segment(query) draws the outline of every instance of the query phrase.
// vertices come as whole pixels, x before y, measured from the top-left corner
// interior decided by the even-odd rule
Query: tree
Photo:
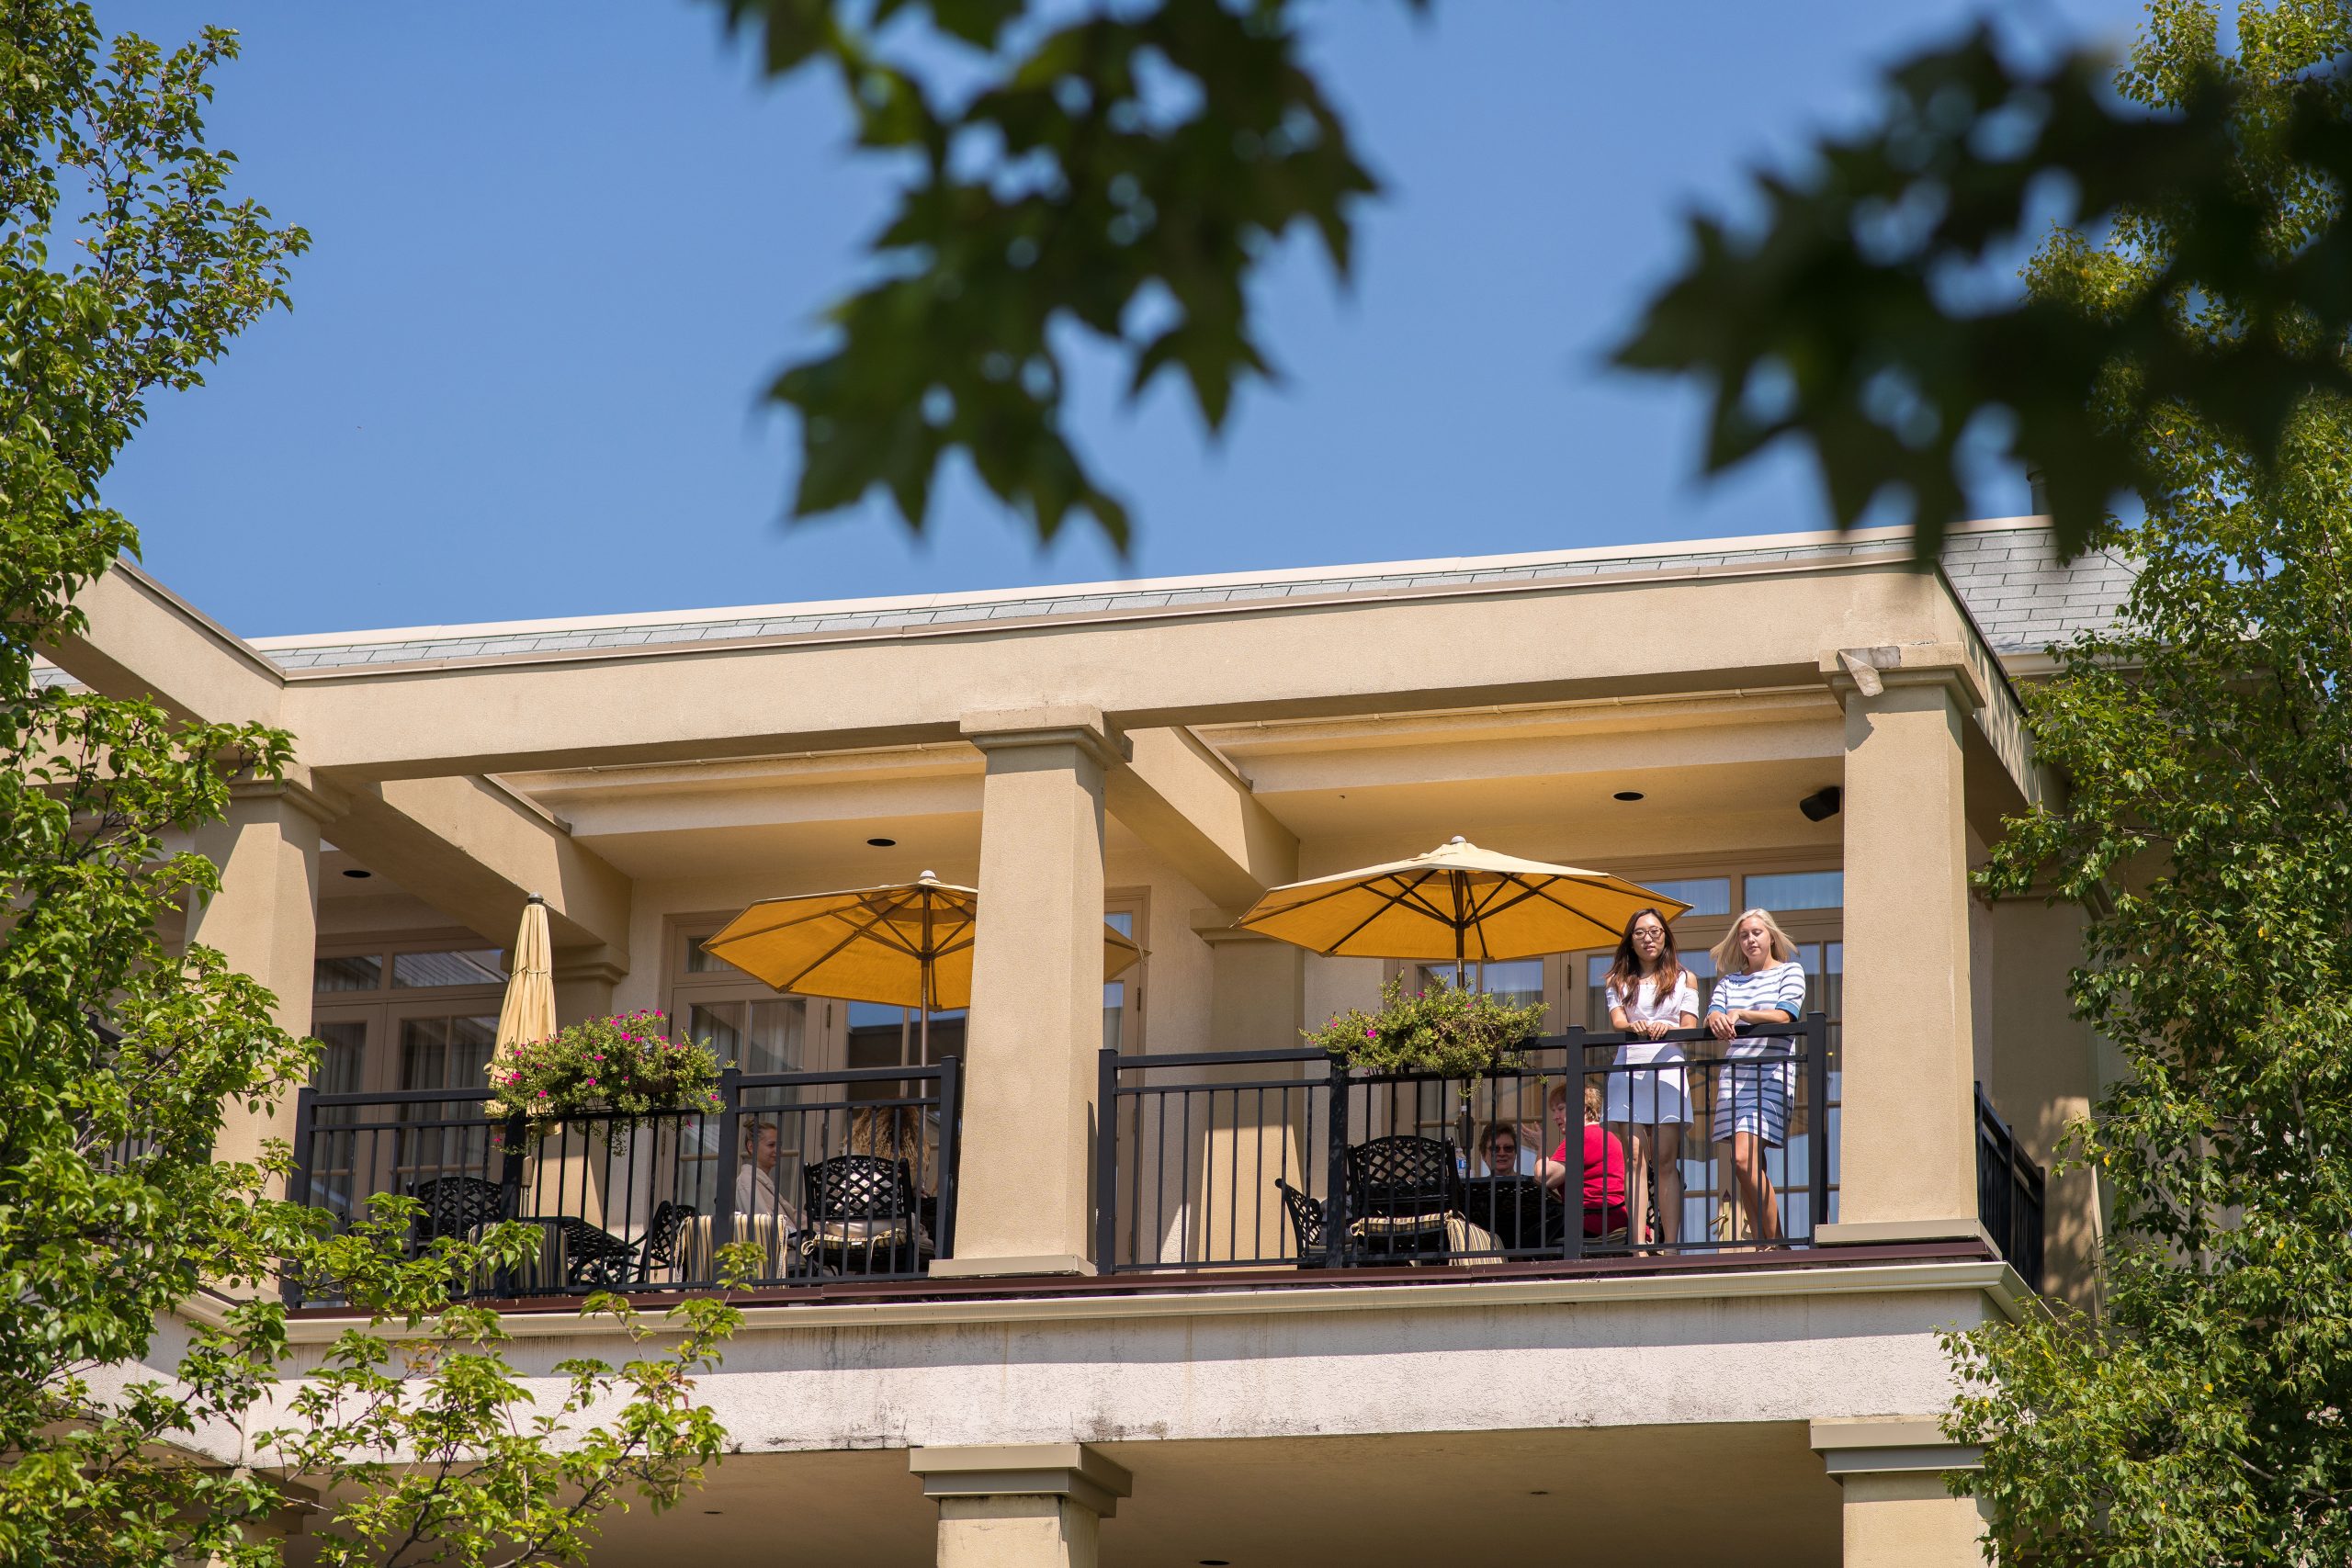
[[[1750,234],[1695,218],[1692,257],[1615,355],[1623,367],[1700,378],[1712,400],[1708,472],[1732,468],[1783,439],[1812,448],[1835,523],[1849,527],[1879,502],[1905,509],[1927,557],[1964,506],[1971,457],[2009,457],[2042,473],[2063,549],[2079,549],[2117,496],[2155,478],[2123,422],[2096,414],[2121,396],[2141,414],[2193,390],[2211,419],[2266,468],[2298,399],[2314,386],[2352,393],[2342,349],[2352,324],[2352,236],[2334,209],[2313,204],[2295,245],[2270,243],[2267,209],[2236,179],[2238,136],[2252,128],[2274,155],[2327,179],[2352,176],[2344,62],[2325,61],[2300,77],[2256,79],[2203,62],[2164,86],[2168,113],[2153,118],[2114,101],[2107,60],[2085,52],[2042,66],[2013,62],[1985,28],[1890,69],[1883,118],[1852,135],[1822,142],[1803,169],[1759,182],[1769,221]],[[833,345],[781,373],[768,395],[799,417],[798,516],[833,511],[880,488],[920,534],[938,464],[961,450],[989,490],[1047,540],[1076,513],[1124,549],[1131,516],[1064,435],[1061,333],[1091,334],[1126,366],[1130,398],[1164,372],[1181,373],[1211,432],[1221,431],[1247,381],[1273,376],[1250,319],[1246,284],[1274,243],[1297,223],[1312,228],[1344,282],[1357,209],[1379,190],[1300,50],[1295,0],[1144,0],[1049,27],[1033,0],[719,0],[730,27],[760,34],[771,74],[824,68],[839,84],[865,149],[908,157],[914,169],[872,246],[875,278],[832,307]],[[2070,189],[2079,232],[2160,205],[2171,215],[2162,260],[2088,311],[1987,276],[1993,259],[2032,244],[2049,196]],[[951,98],[921,66],[952,53],[979,86]],[[2324,28],[2332,5],[2320,0],[2280,13],[2281,24]],[[2199,327],[2202,300],[2231,300],[2228,330]]]
[[[1770,221],[1743,235],[1702,216],[1692,220],[1693,256],[1614,356],[1621,367],[1700,378],[1711,393],[1708,472],[1726,470],[1782,439],[1812,447],[1836,524],[1851,527],[1874,502],[1895,502],[1927,558],[1967,505],[1964,475],[1970,456],[2011,457],[2043,476],[2062,555],[2084,548],[2119,497],[2167,485],[2172,472],[2141,437],[2149,417],[2187,399],[2265,475],[2298,408],[2314,390],[2352,395],[2352,236],[2339,205],[2315,197],[2352,173],[2352,80],[2342,59],[2317,57],[2304,72],[2271,74],[2215,55],[2139,56],[2114,79],[2125,105],[2111,102],[2108,62],[2080,53],[2044,70],[2011,65],[1988,29],[1891,71],[1884,118],[1852,136],[1821,142],[1803,174],[1758,182]],[[2068,294],[2049,276],[2018,295],[1997,275],[1996,259],[2031,243],[2050,201],[2071,191],[2070,235],[2107,232],[2137,260]],[[2283,42],[2341,32],[2341,0],[2311,0],[2249,14],[2253,30]],[[2311,197],[2286,204],[2245,178],[2247,154]],[[2159,2],[2150,27],[2167,36],[2211,9]]]
[[[2128,431],[2148,465],[2144,523],[2108,534],[2142,569],[2117,624],[2065,648],[2057,677],[2025,693],[2039,754],[2068,777],[2067,799],[2011,824],[1983,880],[1996,897],[2054,896],[2086,906],[2086,962],[2072,982],[2076,1012],[2120,1049],[2130,1071],[2070,1134],[2067,1158],[2097,1170],[2110,1198],[2100,1316],[2054,1311],[1953,1337],[1963,1393],[1947,1430],[1986,1450],[1973,1489],[1985,1501],[2002,1560],[2106,1565],[2312,1564],[2352,1559],[2352,403],[2329,391],[2298,400],[2267,462],[2199,404],[2116,384],[2094,412]],[[2225,80],[2244,109],[2237,176],[2264,209],[2267,243],[2287,253],[2333,221],[2341,197],[2267,136],[2259,106],[2352,50],[2352,12],[2293,2],[2239,13],[2237,54],[2222,53],[2211,6],[2160,0],[2121,82],[2132,101],[2163,110],[2198,81]],[[2165,204],[2128,209],[2105,239],[2059,232],[2028,269],[2036,299],[2092,314],[2165,273],[2179,218]],[[2181,333],[2227,336],[2243,318],[2223,297],[2180,319]]]
[[[285,300],[288,268],[308,238],[227,189],[235,161],[203,140],[213,71],[236,54],[233,35],[215,29],[169,53],[132,35],[104,44],[89,6],[60,0],[0,0],[0,1562],[92,1565],[275,1561],[275,1545],[248,1528],[296,1503],[273,1474],[200,1461],[198,1440],[269,1406],[286,1333],[274,1283],[282,1262],[333,1274],[372,1323],[336,1348],[334,1371],[289,1405],[277,1459],[335,1485],[325,1537],[405,1544],[399,1561],[524,1563],[576,1554],[601,1508],[639,1490],[657,1508],[674,1499],[718,1451],[718,1427],[692,1401],[692,1370],[707,1365],[735,1320],[721,1299],[690,1304],[676,1345],[618,1369],[574,1363],[571,1402],[541,1420],[523,1417],[523,1392],[497,1358],[495,1317],[447,1303],[450,1279],[516,1257],[531,1238],[503,1232],[413,1258],[405,1244],[412,1201],[388,1199],[371,1224],[332,1237],[321,1214],[265,1197],[288,1162],[282,1144],[254,1164],[212,1161],[225,1104],[259,1108],[308,1076],[311,1048],[274,1025],[268,993],[199,946],[175,956],[158,935],[164,916],[217,887],[215,868],[165,840],[224,814],[232,782],[279,779],[290,762],[288,738],[260,727],[178,723],[156,706],[35,682],[34,656],[80,627],[74,594],[138,543],[130,523],[99,502],[99,485],[158,389],[189,389],[238,333]],[[165,1320],[205,1297],[218,1308],[218,1325],[194,1324],[166,1378],[140,1373]],[[612,1389],[626,1394],[618,1416],[592,1426],[579,1402]],[[356,1429],[328,1420],[327,1394],[370,1402]],[[382,1439],[398,1435],[414,1465],[383,1465]],[[591,1301],[641,1337],[625,1304]],[[393,1347],[384,1325],[425,1331]]]
[[[1125,550],[1131,526],[1127,506],[1099,483],[1061,430],[1066,372],[1056,332],[1078,329],[1109,344],[1128,366],[1130,398],[1163,373],[1180,373],[1211,431],[1223,428],[1238,385],[1274,374],[1255,335],[1245,283],[1272,243],[1298,223],[1311,227],[1343,280],[1351,265],[1353,206],[1377,188],[1301,53],[1291,0],[1166,0],[1102,10],[1050,29],[1031,25],[1029,0],[721,0],[731,26],[759,28],[771,74],[820,63],[834,74],[855,118],[860,147],[913,154],[917,169],[872,247],[880,276],[832,308],[836,345],[778,376],[768,395],[799,414],[800,460],[795,515],[833,511],[882,487],[910,530],[923,529],[935,468],[951,451],[966,452],[986,487],[1049,540],[1075,512]],[[951,105],[906,61],[947,51],[983,56],[981,87]],[[886,51],[876,35],[896,22],[899,47]]]

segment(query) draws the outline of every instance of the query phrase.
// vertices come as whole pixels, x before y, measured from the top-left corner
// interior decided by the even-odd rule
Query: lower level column
[[[1114,1513],[1117,1499],[1130,1494],[1131,1479],[1124,1468],[1080,1443],[914,1449],[910,1454],[910,1470],[922,1480],[924,1494],[939,1503],[937,1562],[941,1568],[1097,1568],[1099,1520]]]
[[[1940,1474],[1881,1473],[1849,1476],[1843,1479],[1843,1563],[1846,1568],[1972,1568],[1986,1561],[1979,1543],[1985,1521],[1974,1498],[1951,1496]]]
[[[1985,1517],[1974,1497],[1952,1495],[1946,1482],[1951,1472],[1977,1468],[1982,1450],[1948,1441],[1933,1417],[1876,1417],[1812,1423],[1811,1442],[1842,1489],[1842,1562],[1845,1568],[1976,1568],[1986,1561],[1982,1545]]]

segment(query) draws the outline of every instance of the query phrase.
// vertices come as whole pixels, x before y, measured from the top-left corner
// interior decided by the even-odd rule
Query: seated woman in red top
[[[1622,1142],[1602,1124],[1603,1111],[1598,1088],[1589,1084],[1585,1089],[1585,1122],[1583,1142],[1583,1201],[1585,1235],[1597,1237],[1627,1229],[1626,1164]],[[1567,1088],[1563,1083],[1552,1088],[1546,1106],[1561,1140],[1550,1158],[1537,1162],[1536,1176],[1555,1192],[1564,1192],[1568,1178],[1566,1131]]]

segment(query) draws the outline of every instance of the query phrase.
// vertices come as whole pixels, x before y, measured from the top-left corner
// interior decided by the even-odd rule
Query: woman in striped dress
[[[1783,1238],[1775,1196],[1763,1163],[1765,1148],[1783,1146],[1793,1085],[1793,1038],[1786,1035],[1736,1035],[1739,1026],[1795,1022],[1803,1008],[1806,982],[1791,941],[1766,910],[1746,910],[1713,953],[1718,974],[1704,1023],[1713,1035],[1726,1043],[1717,1078],[1713,1120],[1713,1140],[1731,1144],[1734,1220],[1744,1208],[1755,1239],[1774,1243]]]

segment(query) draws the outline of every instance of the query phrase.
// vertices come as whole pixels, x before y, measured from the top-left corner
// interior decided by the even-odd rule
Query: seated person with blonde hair
[[[1584,1089],[1583,1183],[1584,1235],[1594,1238],[1627,1229],[1626,1161],[1622,1142],[1603,1127],[1601,1097],[1597,1086],[1588,1085]],[[1567,1153],[1567,1087],[1555,1084],[1547,1098],[1547,1107],[1561,1141],[1549,1158],[1538,1162],[1536,1178],[1564,1198],[1568,1177]]]
[[[774,1122],[758,1122],[746,1128],[744,1159],[735,1180],[735,1210],[742,1216],[771,1215],[784,1230],[799,1230],[804,1223],[798,1209],[783,1197],[776,1181],[781,1152],[780,1130]]]

